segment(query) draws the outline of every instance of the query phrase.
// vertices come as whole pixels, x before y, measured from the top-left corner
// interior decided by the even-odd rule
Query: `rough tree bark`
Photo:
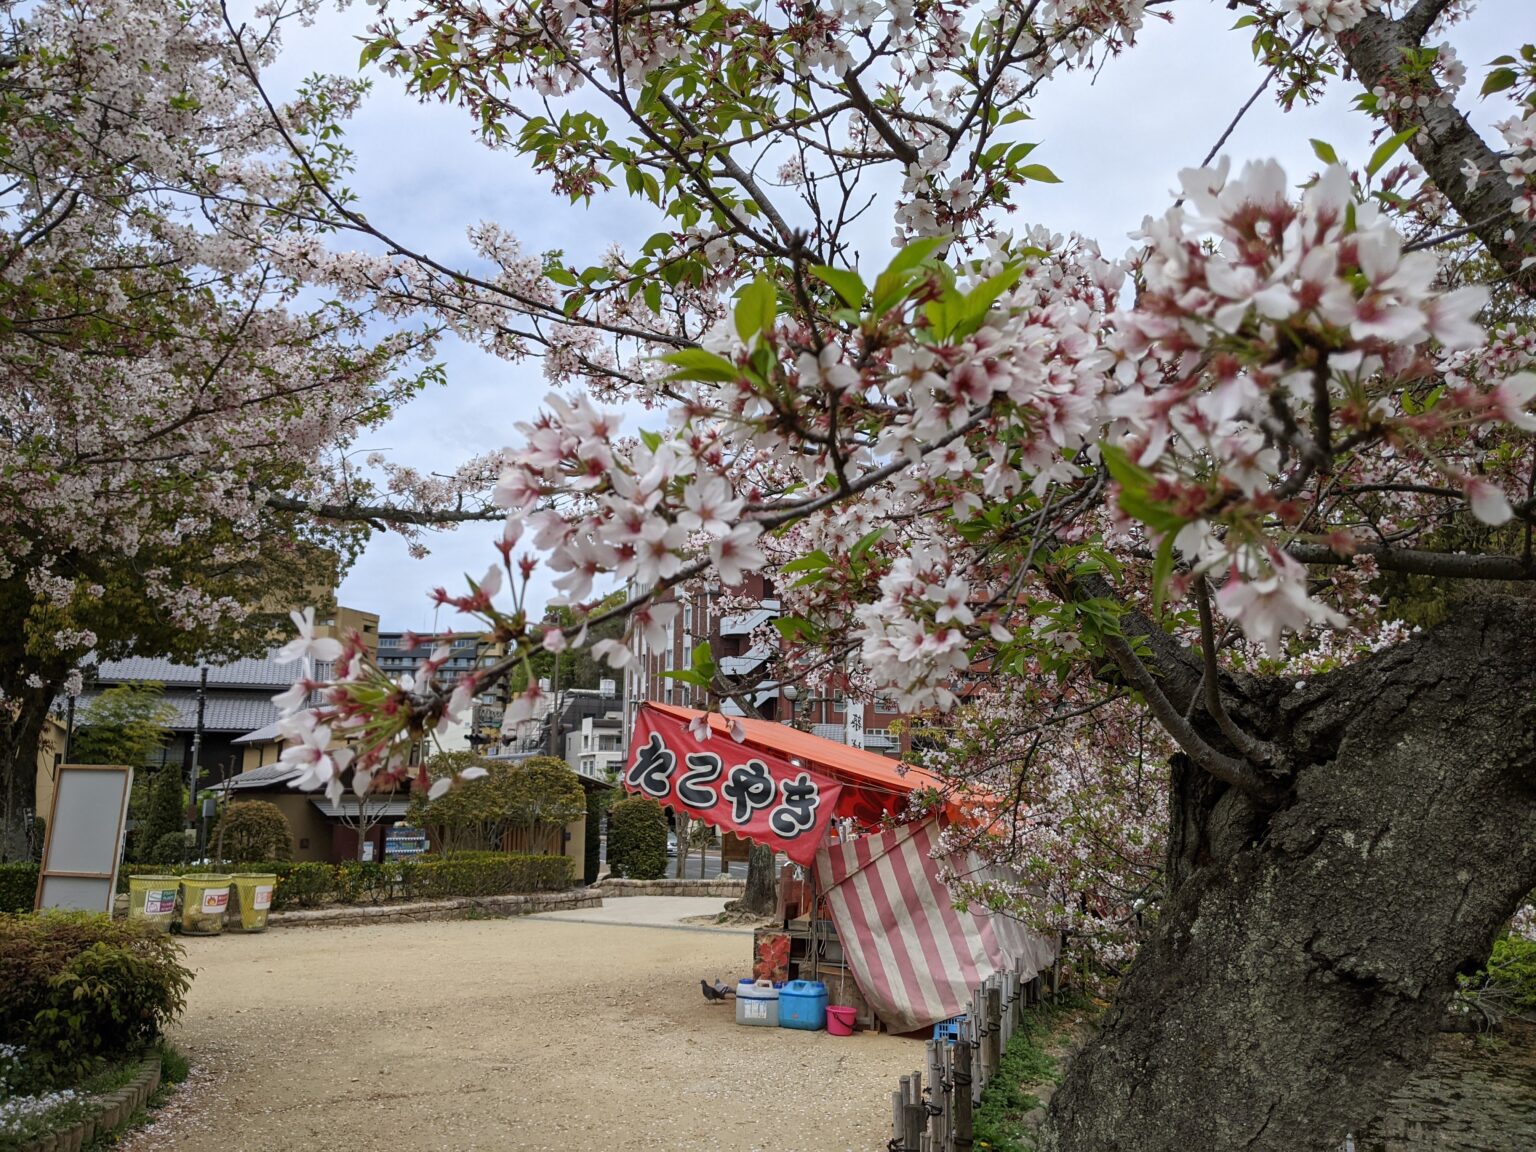
[[[1472,604],[1447,625],[1350,668],[1299,686],[1271,683],[1247,684],[1245,716],[1267,715],[1267,738],[1282,746],[1294,771],[1283,801],[1266,811],[1236,790],[1212,786],[1185,763],[1173,772],[1175,889],[1093,1041],[1074,1062],[1051,1104],[1045,1146],[1060,1152],[1182,1152],[1203,1148],[1334,1152],[1426,1058],[1459,973],[1485,961],[1497,932],[1536,883],[1536,601],[1499,599]]]
[[[775,858],[773,850],[765,845],[753,844],[749,853],[746,885],[743,897],[727,904],[727,910],[765,916],[771,916],[776,909],[777,899],[776,877],[774,868]]]

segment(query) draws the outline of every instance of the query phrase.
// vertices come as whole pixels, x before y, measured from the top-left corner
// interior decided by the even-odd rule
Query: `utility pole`
[[[560,719],[559,703],[561,654],[555,652],[553,683],[551,699],[549,748],[548,750],[550,757],[563,758],[558,747],[558,742]]]
[[[208,679],[208,669],[206,665],[201,668],[197,700],[196,721],[190,751],[190,763],[188,771],[190,801],[195,826],[199,818],[197,813],[199,758],[205,719],[206,694]]]

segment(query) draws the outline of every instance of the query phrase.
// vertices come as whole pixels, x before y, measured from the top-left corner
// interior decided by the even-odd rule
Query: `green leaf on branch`
[[[1414,125],[1388,138],[1374,151],[1366,166],[1367,177],[1374,177],[1385,165],[1404,143],[1417,133],[1418,126]]]
[[[817,549],[803,557],[789,562],[782,566],[781,572],[785,574],[821,570],[831,565],[831,558],[825,551]]]
[[[1017,171],[1019,176],[1023,179],[1046,183],[1061,183],[1060,178],[1055,175],[1053,171],[1044,165],[1035,164],[1021,166]]]
[[[1120,487],[1118,503],[1122,511],[1129,517],[1156,531],[1172,535],[1182,528],[1185,521],[1170,508],[1152,499],[1149,493],[1155,481],[1153,474],[1135,463],[1124,450],[1102,441],[1099,448],[1111,475]]]
[[[741,378],[741,370],[729,360],[700,348],[688,348],[662,356],[663,361],[679,369],[671,378],[676,379],[722,382],[733,382]]]
[[[1335,165],[1340,163],[1336,151],[1331,144],[1315,138],[1310,141],[1313,151],[1320,161],[1326,164]]]
[[[834,268],[829,266],[814,266],[809,270],[813,276],[827,284],[850,308],[858,309],[862,304],[866,290],[861,278],[855,271]]]
[[[771,328],[777,314],[777,292],[772,282],[760,275],[738,293],[734,315],[735,325],[739,336],[744,342],[748,342],[759,333]]]
[[[773,619],[773,625],[785,642],[792,643],[814,643],[820,635],[820,630],[810,621],[803,618],[791,616],[787,617],[781,616]]]
[[[1518,81],[1518,75],[1514,68],[1505,67],[1496,69],[1488,74],[1482,86],[1480,95],[1485,98],[1490,95],[1512,88]]]

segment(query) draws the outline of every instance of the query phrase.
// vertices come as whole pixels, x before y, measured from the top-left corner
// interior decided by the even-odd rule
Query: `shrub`
[[[296,907],[305,908],[320,905],[332,897],[336,888],[336,872],[330,865],[319,862],[303,862],[280,868],[272,868],[278,877],[273,896],[273,911],[280,911]],[[240,869],[244,871],[261,871],[265,866],[254,865]]]
[[[31,861],[0,863],[0,913],[14,913],[29,912],[33,909],[40,865]]]
[[[185,864],[190,852],[185,831],[170,831],[158,837],[151,846],[146,857],[147,861],[154,864],[169,865]]]
[[[1507,934],[1496,941],[1487,964],[1473,975],[1458,977],[1461,998],[1476,1004],[1486,1016],[1494,1019],[1511,1014],[1536,1020],[1536,943],[1514,934]]]
[[[54,1081],[77,1078],[103,1058],[129,1054],[157,1036],[181,1012],[192,973],[180,963],[181,947],[173,938],[136,922],[114,922],[106,916],[80,913],[47,912],[35,915],[0,915],[0,986],[6,990],[0,1001],[0,1042],[24,1047],[29,1068],[41,1077]]]
[[[293,848],[293,841],[288,823],[281,810],[271,802],[256,800],[231,803],[221,814],[213,832],[216,859],[281,861],[290,858]]]
[[[319,862],[261,862],[177,867],[131,866],[120,871],[119,890],[126,892],[130,875],[165,874],[182,876],[216,872],[269,872],[277,875],[272,907],[274,911],[313,907],[327,903],[377,903],[392,899],[432,899],[565,890],[573,885],[574,861],[564,856],[541,856],[494,852],[467,852],[448,857],[425,856],[409,860],[377,862],[346,861],[336,866]]]
[[[160,859],[157,855],[169,841],[171,833],[181,833],[185,823],[186,794],[179,768],[167,764],[155,772],[146,814],[134,837],[135,858],[145,862],[169,863],[184,858]]]
[[[407,895],[411,898],[438,898],[483,896],[530,892],[567,890],[573,884],[574,860],[563,856],[541,856],[488,852],[475,852],[439,858],[420,858],[410,863]]]
[[[397,866],[392,863],[352,860],[346,860],[335,868],[335,894],[338,901],[344,903],[355,903],[359,902],[378,903],[388,899],[391,894],[393,876]]]
[[[610,812],[610,827],[608,841],[608,854],[611,871],[618,876],[633,879],[659,879],[665,875],[667,860],[667,826],[665,812],[656,801],[642,797],[632,797],[615,802]]]

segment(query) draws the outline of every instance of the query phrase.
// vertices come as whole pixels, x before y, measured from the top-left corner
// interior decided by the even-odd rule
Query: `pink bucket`
[[[829,1005],[826,1010],[826,1029],[829,1034],[837,1036],[849,1036],[853,1034],[856,1012],[855,1008],[847,1006],[833,1006]]]

